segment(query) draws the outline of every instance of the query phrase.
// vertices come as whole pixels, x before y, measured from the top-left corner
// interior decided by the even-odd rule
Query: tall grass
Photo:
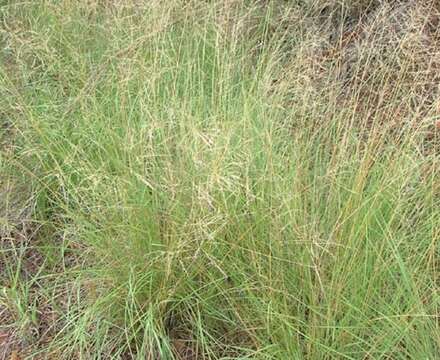
[[[316,49],[328,28],[317,25],[315,5],[254,4],[250,2],[173,2],[62,2],[8,3],[2,7],[2,62],[0,80],[4,145],[1,182],[15,202],[5,205],[3,267],[6,280],[1,302],[6,325],[20,335],[41,322],[40,301],[49,304],[55,316],[49,337],[21,343],[21,351],[31,357],[75,358],[198,359],[409,359],[435,359],[439,352],[439,222],[438,149],[434,130],[435,106],[417,102],[406,82],[409,66],[419,60],[396,51],[379,63],[373,49],[365,48],[348,71],[338,57],[320,62]],[[37,234],[21,246],[14,236],[23,226],[15,208],[21,205]],[[30,277],[20,275],[27,255],[22,246],[37,249],[44,259]],[[31,303],[35,292],[40,300]]]

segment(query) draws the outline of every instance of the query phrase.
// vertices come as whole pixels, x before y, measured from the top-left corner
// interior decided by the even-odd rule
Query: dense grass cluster
[[[1,6],[0,109],[0,357],[66,359],[436,359],[440,352],[440,247],[439,117],[438,74],[440,67],[440,35],[437,30],[440,8],[436,2],[325,1],[77,1],[6,2]]]

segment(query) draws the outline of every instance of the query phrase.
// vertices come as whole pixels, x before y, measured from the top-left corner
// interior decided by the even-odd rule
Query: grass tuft
[[[0,281],[0,359],[11,357],[69,359],[435,359],[439,352],[439,243],[440,215],[438,98],[439,8],[437,1],[397,2],[373,1],[334,2],[162,1],[88,1],[7,2],[0,7]]]

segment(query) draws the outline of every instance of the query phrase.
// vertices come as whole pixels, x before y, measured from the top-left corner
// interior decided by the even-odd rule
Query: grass
[[[5,2],[1,3],[0,132],[0,241],[0,354],[3,358],[100,359],[437,359],[440,346],[439,246],[440,210],[438,119],[439,100],[436,86],[437,30],[430,28],[440,10],[433,1],[392,6],[385,2],[300,3],[233,1],[173,1],[167,2],[83,1]]]

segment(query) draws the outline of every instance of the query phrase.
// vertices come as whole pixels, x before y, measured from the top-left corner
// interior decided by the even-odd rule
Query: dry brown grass
[[[290,105],[298,107],[302,113],[312,113],[317,122],[337,116],[337,112],[349,114],[352,119],[347,118],[347,122],[358,127],[365,137],[371,129],[383,131],[383,136],[399,139],[404,133],[413,132],[419,137],[416,142],[423,147],[433,149],[432,141],[436,136],[436,122],[440,114],[439,82],[440,78],[440,30],[438,26],[440,17],[440,7],[437,1],[427,1],[375,2],[368,6],[368,11],[351,13],[348,8],[345,17],[331,16],[341,10],[338,5],[328,3],[324,8],[329,12],[326,16],[306,17],[301,14],[301,8],[295,11],[290,21],[285,19],[291,28],[300,27],[308,28],[303,31],[302,46],[291,55],[283,65],[275,85],[282,88],[285,93],[290,87],[292,96],[296,101]],[[325,99],[327,105],[319,110],[317,102],[307,103],[313,98]],[[297,36],[298,31],[291,31]]]

